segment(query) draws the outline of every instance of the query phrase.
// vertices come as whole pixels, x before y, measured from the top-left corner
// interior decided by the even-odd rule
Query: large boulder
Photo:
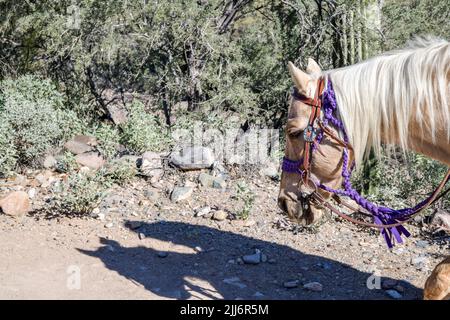
[[[88,136],[84,135],[78,135],[73,138],[65,143],[64,148],[76,155],[88,152],[94,150],[94,147],[98,145],[98,143],[95,137]]]
[[[127,122],[128,118],[128,114],[127,110],[123,107],[118,105],[112,104],[111,104],[107,106],[107,109],[110,117],[114,123],[114,124],[119,125],[124,123]]]
[[[151,178],[150,179],[151,184],[160,180],[164,173],[163,166],[163,157],[161,154],[149,151],[144,153],[137,163],[141,175]]]
[[[211,168],[215,161],[215,157],[211,149],[206,147],[198,146],[187,146],[189,147],[184,147],[177,151],[172,152],[170,155],[169,162],[173,165],[180,169],[185,170],[196,170],[200,169]]]
[[[0,207],[3,212],[8,215],[13,216],[22,216],[26,214],[31,210],[31,206],[28,194],[23,191],[15,191],[8,194],[7,196],[0,200]]]
[[[101,168],[105,163],[105,161],[103,157],[97,152],[86,152],[88,153],[84,153],[76,155],[75,160],[76,162],[82,166],[88,167],[90,169],[96,170]]]

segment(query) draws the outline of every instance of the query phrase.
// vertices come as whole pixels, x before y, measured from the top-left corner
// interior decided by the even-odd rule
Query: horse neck
[[[435,126],[434,137],[427,120],[418,121],[415,117],[411,117],[408,126],[409,126],[408,133],[408,143],[407,148],[412,151],[419,153],[436,160],[450,167],[450,141],[444,120],[439,118],[435,120]],[[381,135],[381,141],[385,144],[390,144],[399,145],[398,133],[396,131],[396,127],[395,123],[389,124],[389,130],[380,130],[385,133]],[[422,119],[426,119],[430,116],[426,113]]]

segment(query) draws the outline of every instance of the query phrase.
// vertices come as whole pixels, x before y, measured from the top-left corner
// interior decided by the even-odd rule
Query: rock
[[[310,282],[303,285],[304,290],[305,289],[316,292],[321,292],[323,289],[323,285],[321,283],[317,282]]]
[[[73,141],[68,141],[64,146],[67,150],[76,155],[77,155],[92,151],[93,149],[91,146],[77,142]]]
[[[211,187],[213,186],[214,178],[213,176],[205,173],[200,173],[198,179],[199,183],[204,187]]]
[[[249,219],[244,222],[244,227],[251,227],[255,225],[257,223],[253,220]]]
[[[224,283],[235,286],[241,289],[243,289],[247,287],[246,285],[241,282],[240,278],[236,277],[230,277],[232,278],[227,278],[223,280]]]
[[[234,264],[237,262],[233,259],[231,259],[227,261],[227,264]]]
[[[47,169],[50,169],[55,167],[57,163],[57,160],[51,155],[47,155],[44,159],[43,163],[43,167]]]
[[[15,191],[8,194],[7,196],[0,200],[0,207],[3,212],[4,213],[11,216],[22,216],[26,214],[31,210],[31,206],[28,194],[23,191]]]
[[[142,226],[142,222],[138,221],[129,221],[127,224],[130,229],[134,230],[140,228]]]
[[[146,237],[144,233],[139,233],[138,236],[140,240],[146,239],[144,238]]]
[[[104,159],[99,153],[95,152],[87,152],[89,153],[85,153],[76,155],[75,160],[78,164],[88,167],[90,169],[95,170],[99,169],[105,164],[105,160]]]
[[[258,264],[261,262],[261,251],[257,249],[255,253],[255,254],[250,255],[246,255],[242,257],[243,262],[247,264],[257,265]]]
[[[210,214],[211,208],[208,206],[204,206],[206,207],[203,207],[197,210],[195,214],[196,217],[199,217],[207,215],[209,212]]]
[[[113,227],[115,225],[111,222],[106,224],[105,223],[105,228],[109,228],[108,229]]]
[[[242,257],[241,259],[240,257],[236,259],[236,263],[240,265],[244,264],[244,260],[243,262]]]
[[[264,297],[264,294],[258,291],[258,293],[257,291],[254,295],[253,293],[253,297],[258,298]]]
[[[158,257],[161,258],[166,258],[168,256],[168,252],[164,251],[159,251],[157,254]]]
[[[97,216],[98,219],[102,221],[105,219],[105,214],[103,213],[99,213]]]
[[[388,296],[393,299],[401,299],[402,297],[402,295],[398,292],[395,290],[390,289],[392,290],[387,290],[385,291]]]
[[[195,246],[194,250],[199,253],[200,253],[204,251],[202,247],[198,246]]]
[[[154,152],[146,151],[142,156],[137,162],[137,164],[141,174],[151,178],[151,183],[159,181],[162,177],[164,173],[163,166],[163,160],[162,155]]]
[[[278,166],[276,166],[273,162],[269,162],[263,165],[265,166],[260,170],[261,175],[268,177],[271,179],[276,180],[278,180],[279,176],[278,170]]]
[[[438,229],[435,231],[439,231],[442,230],[450,233],[450,213],[441,209],[438,209],[434,215],[431,221],[431,225]]]
[[[37,192],[35,188],[32,188],[28,190],[28,195],[30,199],[33,199],[36,195]]]
[[[128,121],[128,113],[126,109],[118,105],[114,104],[109,104],[107,107],[108,112],[110,117],[114,123],[114,124],[119,125]]]
[[[267,259],[267,255],[263,254],[261,254],[261,262],[263,263],[267,262],[268,258]]]
[[[228,217],[228,213],[222,210],[217,210],[219,211],[215,211],[212,217],[212,219],[219,221],[223,221],[224,220]]]
[[[35,180],[36,180],[39,186],[40,186],[46,183],[47,179],[46,178],[43,174],[39,174],[35,176]]]
[[[227,185],[226,181],[219,177],[215,177],[212,184],[212,187],[218,189],[225,189]]]
[[[422,269],[426,264],[428,260],[428,258],[424,256],[420,256],[411,259],[411,264],[417,268],[418,269]]]
[[[291,281],[287,281],[283,283],[283,287],[288,288],[295,288],[299,286],[299,280],[289,280]]]
[[[191,146],[189,147],[185,147],[177,152],[175,151],[170,154],[169,162],[173,165],[180,169],[185,170],[192,170],[209,168],[213,165],[214,161],[214,155],[211,149],[206,147],[198,146]]]
[[[397,285],[398,281],[393,279],[384,279],[381,285],[382,289],[386,290],[394,288]]]
[[[424,240],[418,240],[418,242],[417,240],[415,244],[416,246],[416,247],[424,249],[429,247],[430,243],[428,241]]]
[[[172,200],[170,201],[176,202],[181,201],[187,199],[192,195],[193,189],[194,188],[188,187],[175,187],[171,193],[170,199]]]

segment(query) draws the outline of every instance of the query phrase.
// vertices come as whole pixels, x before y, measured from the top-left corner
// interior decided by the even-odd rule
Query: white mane
[[[450,140],[450,114],[448,101],[449,93],[448,81],[450,76],[450,47],[448,42],[443,40],[434,40],[416,39],[409,47],[402,50],[389,52],[352,66],[329,71],[325,73],[331,78],[335,92],[339,110],[355,153],[356,163],[360,163],[364,154],[373,147],[378,156],[381,150],[381,133],[388,137],[389,126],[397,125],[399,144],[402,149],[406,150],[408,143],[408,124],[413,116],[422,127],[425,125],[432,133],[433,142],[435,138],[436,122],[444,123],[447,133],[447,139]]]

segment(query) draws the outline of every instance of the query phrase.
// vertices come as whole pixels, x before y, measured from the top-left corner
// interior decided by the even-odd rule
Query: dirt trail
[[[208,215],[195,217],[195,210],[207,204],[214,208],[230,209],[234,206],[231,193],[201,189],[195,191],[191,199],[175,204],[162,195],[155,205],[139,202],[148,186],[144,183],[116,190],[100,209],[107,213],[104,220],[89,218],[57,218],[48,220],[41,216],[27,216],[17,220],[0,214],[0,299],[239,299],[391,299],[384,289],[368,290],[367,279],[376,268],[385,287],[395,287],[401,299],[421,299],[423,284],[434,266],[448,253],[448,238],[440,241],[423,241],[418,228],[411,226],[412,236],[404,245],[389,252],[378,236],[333,218],[318,228],[317,233],[279,229],[281,214],[276,207],[276,182],[259,182],[252,186],[258,197],[248,222],[233,220],[215,221]],[[264,256],[264,261],[253,264],[242,263],[242,256],[254,254],[257,248]],[[308,290],[302,286],[316,281],[323,287],[318,291]],[[78,270],[80,282],[77,288]]]

